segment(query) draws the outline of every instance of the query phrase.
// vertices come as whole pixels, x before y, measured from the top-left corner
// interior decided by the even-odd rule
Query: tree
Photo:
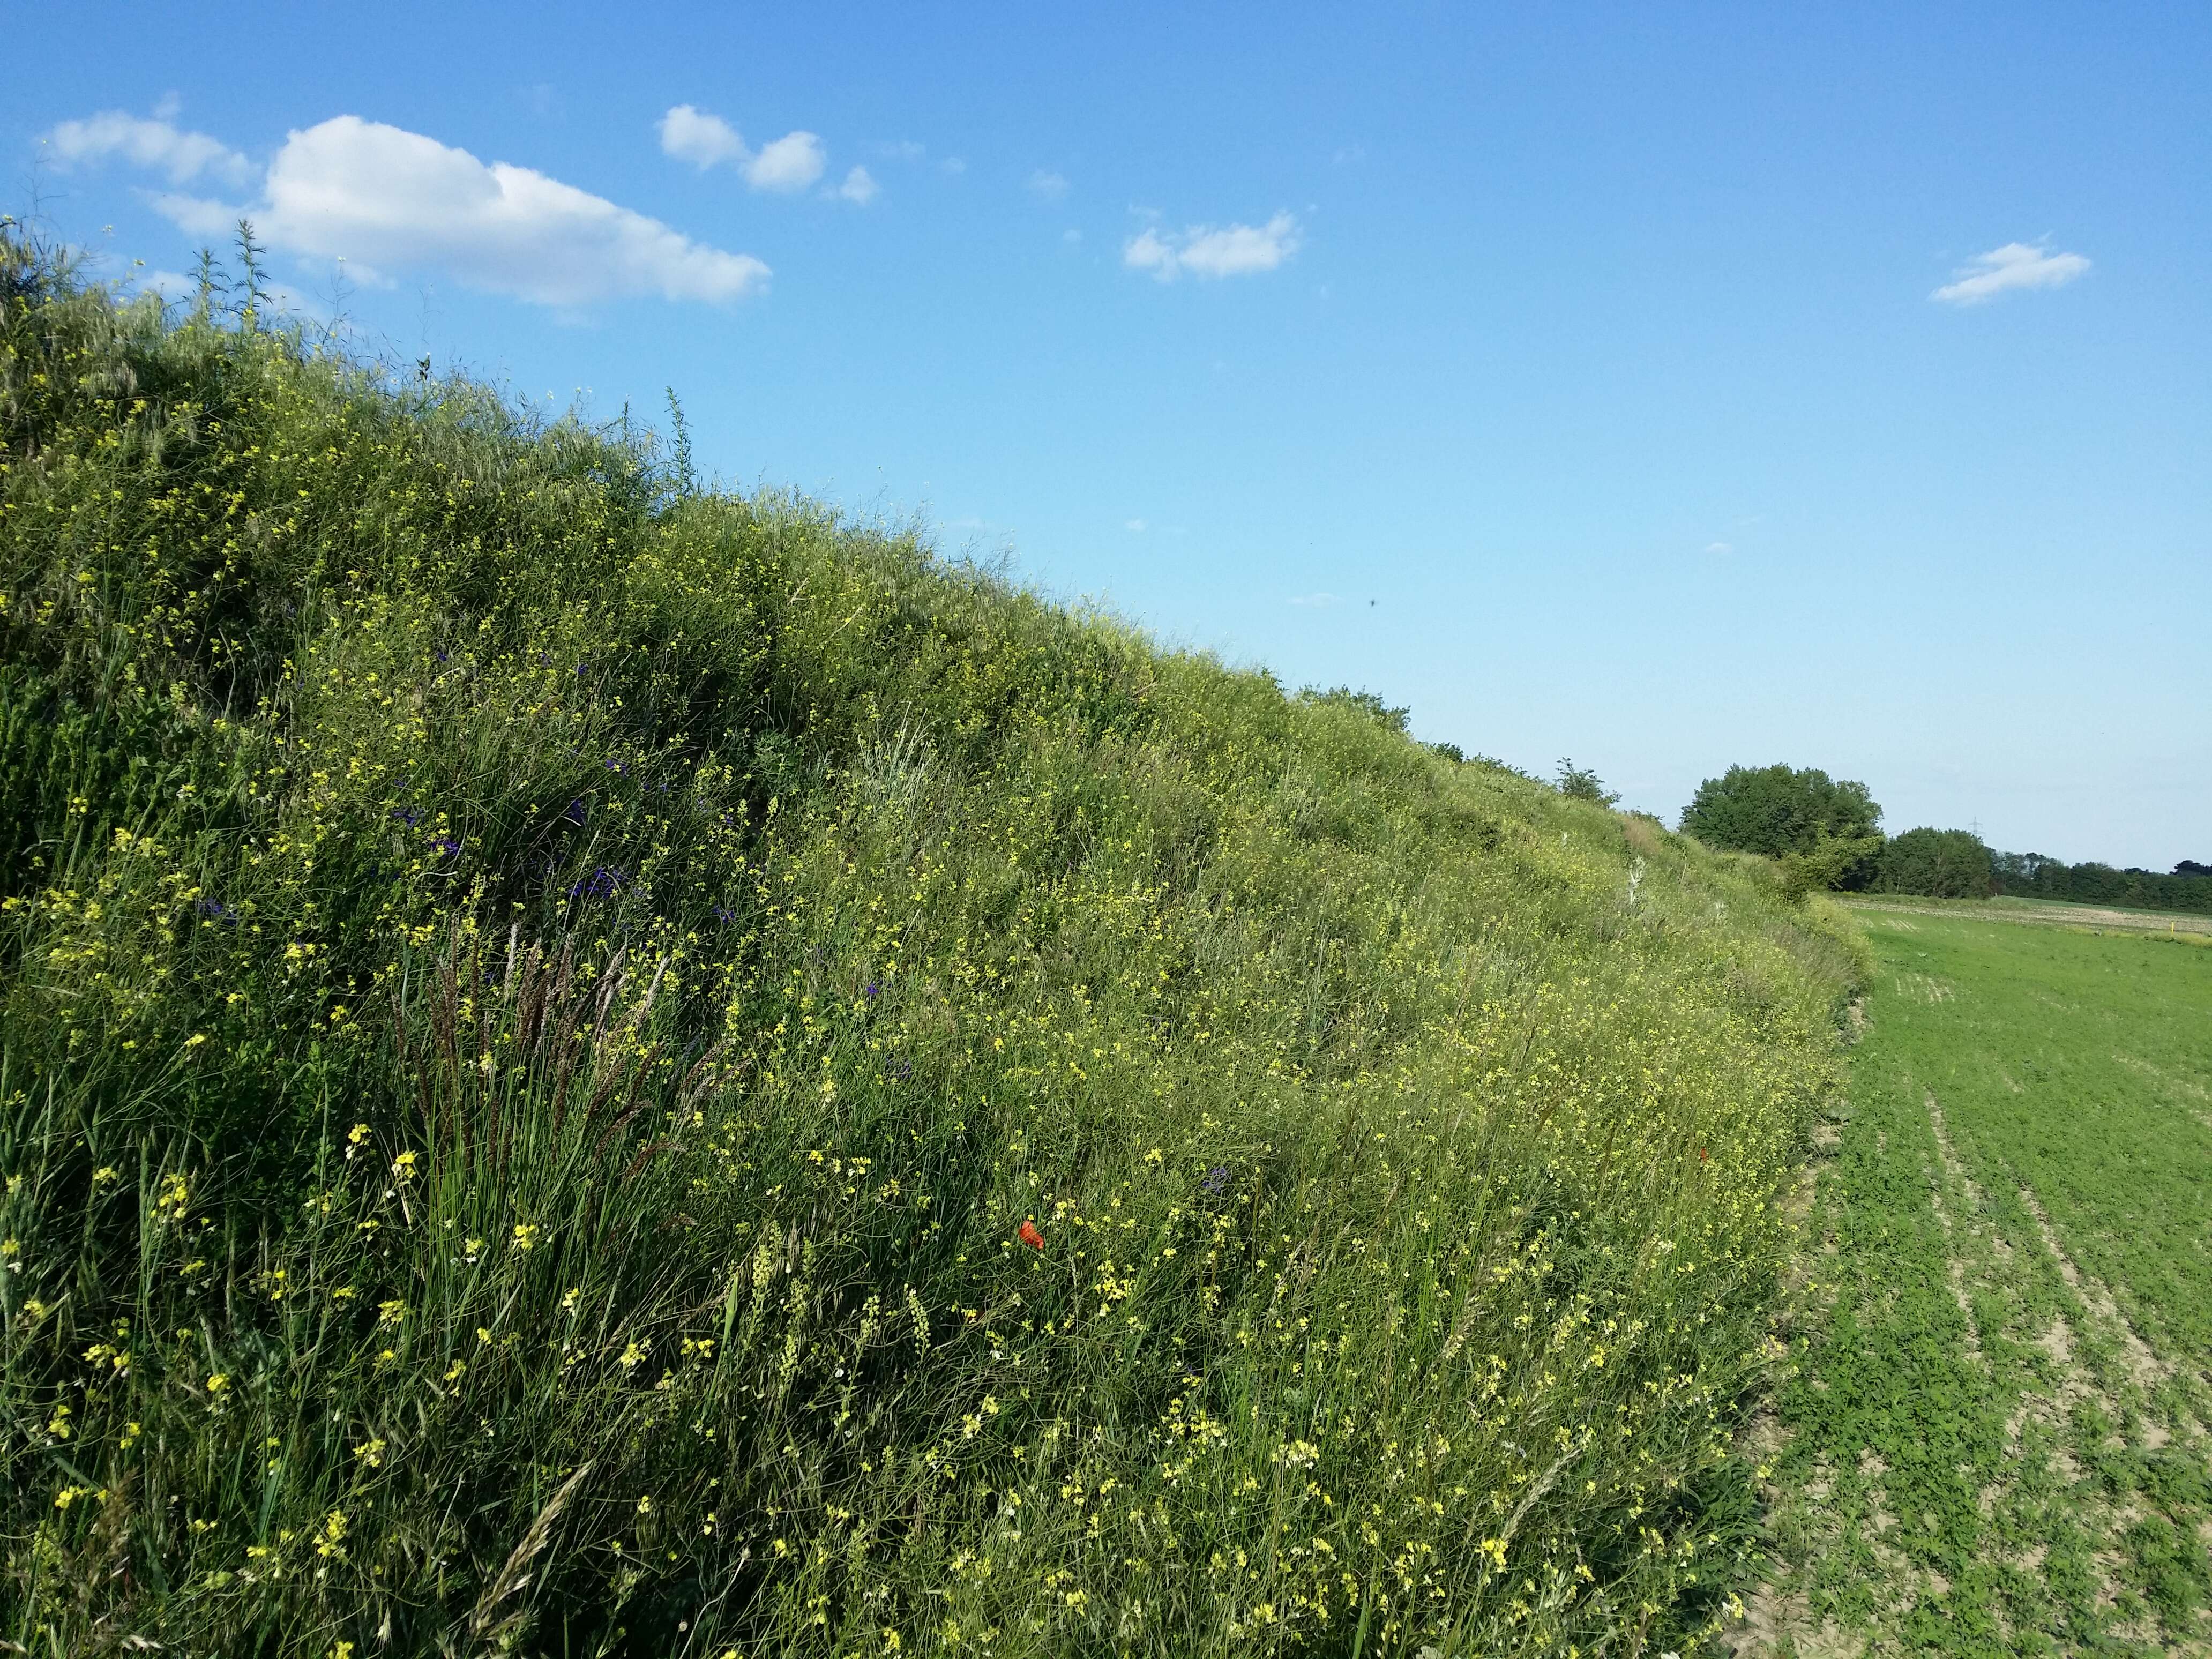
[[[1582,799],[1609,808],[1620,799],[1618,792],[1607,792],[1601,781],[1592,769],[1577,768],[1570,757],[1562,757],[1557,775],[1557,787],[1561,793],[1571,799]]]
[[[2172,872],[2178,877],[2212,877],[2212,866],[2196,860],[2185,859],[2179,861]]]
[[[1991,851],[1975,834],[1966,830],[1940,830],[1925,827],[1912,830],[1887,841],[1876,860],[1874,889],[1880,892],[1943,897],[1989,897],[1992,890],[1994,869]]]
[[[1678,828],[1710,846],[1798,861],[1808,884],[1845,888],[1863,884],[1872,874],[1872,860],[1881,846],[1881,810],[1863,782],[1833,780],[1823,770],[1778,764],[1762,768],[1732,766],[1722,778],[1704,781],[1682,814]]]

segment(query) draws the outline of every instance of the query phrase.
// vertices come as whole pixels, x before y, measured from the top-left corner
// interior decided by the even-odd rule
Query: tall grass
[[[379,374],[221,307],[125,303],[0,239],[0,853],[1,1637],[54,1656],[151,1641],[178,1653],[1632,1653],[1691,1638],[1717,1614],[1744,1546],[1749,1486],[1729,1447],[1762,1367],[1787,1224],[1776,1200],[1833,1073],[1833,1016],[1856,963],[1845,926],[1784,902],[1770,875],[1492,767],[1443,761],[1356,708],[1175,653],[797,499],[679,490],[646,435],[529,417],[476,386]]]

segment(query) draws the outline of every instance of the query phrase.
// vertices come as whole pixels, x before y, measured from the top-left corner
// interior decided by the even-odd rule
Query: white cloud
[[[722,118],[686,104],[671,107],[657,125],[662,151],[672,158],[689,162],[702,171],[724,163],[733,165],[753,187],[789,194],[811,188],[826,170],[827,158],[819,137],[809,131],[795,131],[763,146],[757,152],[750,149],[736,129]]]
[[[176,302],[193,298],[198,294],[198,279],[186,274],[159,268],[148,268],[134,273],[131,281],[138,291],[156,294],[166,302]]]
[[[179,130],[170,118],[177,111],[173,98],[158,106],[155,118],[136,118],[122,111],[104,111],[83,120],[62,121],[43,137],[64,167],[92,164],[118,155],[139,167],[163,171],[173,185],[187,184],[205,173],[233,185],[242,185],[251,178],[252,167],[246,157],[206,134]]]
[[[1127,268],[1149,270],[1158,281],[1169,282],[1185,273],[1201,278],[1218,278],[1275,270],[1295,253],[1300,244],[1300,232],[1294,216],[1281,211],[1261,227],[1234,223],[1226,227],[1195,226],[1164,234],[1149,227],[1124,244],[1123,260]]]
[[[1725,542],[1717,540],[1708,544],[1705,550],[1707,554],[1718,556],[1730,554],[1735,550],[1733,545]]]
[[[1081,229],[1071,227],[1062,232],[1062,241],[1070,246],[1079,244],[1084,237]]]
[[[747,180],[754,188],[787,193],[804,191],[821,178],[828,162],[821,140],[812,132],[796,131],[767,144],[742,167]]]
[[[849,170],[836,193],[841,198],[857,205],[866,206],[878,195],[880,187],[865,167],[856,165]]]
[[[940,169],[949,175],[957,176],[965,173],[968,164],[963,158],[957,157],[947,157],[939,162]]]
[[[1147,520],[1142,518],[1133,518],[1126,521],[1124,528],[1130,532],[1142,534],[1149,528]]]
[[[728,301],[763,288],[770,270],[761,260],[696,243],[666,225],[528,168],[501,162],[486,165],[469,153],[422,135],[347,115],[290,134],[269,167],[261,202],[241,207],[180,195],[157,196],[154,205],[185,229],[203,234],[246,216],[271,247],[314,258],[344,258],[356,279],[377,282],[381,270],[426,265],[441,268],[470,286],[551,306],[574,307],[624,295],[656,295],[672,300]]]
[[[878,143],[871,147],[872,152],[887,160],[910,163],[921,161],[927,155],[926,147],[919,142],[909,139],[890,143]]]
[[[1929,297],[1936,301],[1964,305],[1980,304],[2007,290],[2059,287],[2075,279],[2090,269],[2090,259],[2072,252],[2052,253],[2043,248],[2015,242],[1982,253],[1954,272],[1954,281],[1933,291]]]
[[[726,161],[749,160],[750,153],[736,130],[722,118],[687,104],[670,107],[657,125],[663,153],[673,158],[690,162],[702,170]]]
[[[1070,188],[1070,182],[1065,176],[1056,172],[1040,168],[1032,173],[1026,182],[1026,187],[1032,194],[1047,202],[1057,202],[1065,198]]]

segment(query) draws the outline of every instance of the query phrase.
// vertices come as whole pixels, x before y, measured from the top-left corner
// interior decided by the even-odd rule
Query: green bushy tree
[[[1873,874],[1873,860],[1881,847],[1881,808],[1863,782],[1834,780],[1820,769],[1796,769],[1780,763],[1761,768],[1733,766],[1720,778],[1704,781],[1682,814],[1678,828],[1711,847],[1760,854],[1788,861],[1792,885],[1849,889],[1863,886]]]
[[[1926,827],[1911,830],[1888,841],[1878,855],[1873,888],[1882,892],[1943,897],[1988,897],[1991,893],[1993,867],[1990,849],[1971,830],[1942,830]]]

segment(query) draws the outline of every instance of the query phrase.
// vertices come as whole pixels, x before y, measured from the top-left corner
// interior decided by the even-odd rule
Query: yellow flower
[[[517,1251],[526,1252],[534,1247],[540,1230],[537,1225],[531,1224],[518,1224],[514,1227],[512,1237],[514,1247]]]
[[[411,1150],[399,1153],[393,1160],[391,1168],[394,1178],[403,1182],[412,1180],[416,1173],[417,1153]]]

